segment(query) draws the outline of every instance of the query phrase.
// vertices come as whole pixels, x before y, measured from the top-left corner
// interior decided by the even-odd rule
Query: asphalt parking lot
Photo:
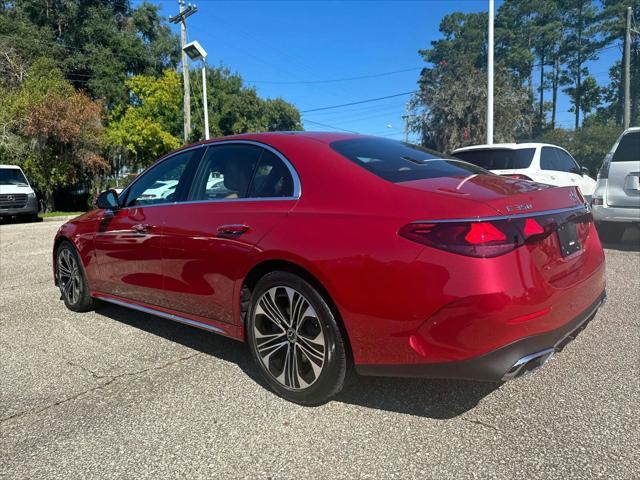
[[[114,306],[105,306],[95,312],[78,315],[66,310],[51,279],[51,243],[60,222],[0,225],[0,477],[10,479],[93,478],[459,478],[638,478],[640,470],[640,365],[640,241],[637,231],[628,231],[624,243],[606,249],[609,301],[582,334],[544,368],[530,376],[501,386],[468,382],[359,378],[334,401],[317,408],[300,407],[278,398],[263,386],[245,345],[206,332]]]

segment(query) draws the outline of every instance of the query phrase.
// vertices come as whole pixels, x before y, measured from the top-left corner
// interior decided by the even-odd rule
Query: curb
[[[41,218],[43,222],[55,222],[57,221],[61,222],[65,222],[73,219],[77,217],[79,215],[69,215],[65,216],[58,216]]]

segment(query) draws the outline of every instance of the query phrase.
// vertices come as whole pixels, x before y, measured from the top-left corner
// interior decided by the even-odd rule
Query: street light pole
[[[630,124],[631,110],[630,103],[630,61],[631,25],[632,7],[627,8],[624,54],[624,112],[623,127],[625,130],[629,128]]]
[[[493,145],[493,129],[494,90],[494,0],[489,0],[489,14],[488,37],[488,59],[487,78],[488,82],[487,101],[487,116],[486,120],[487,124],[487,145]]]
[[[205,140],[209,140],[209,131],[208,108],[207,90],[206,71],[206,63],[204,57],[202,59],[202,81],[203,99],[204,121],[204,130]]]
[[[208,103],[207,94],[206,69],[206,59],[207,53],[201,45],[196,40],[183,47],[183,52],[193,61],[201,60],[202,64],[202,85],[203,97],[204,131],[205,140],[209,139]]]
[[[180,9],[178,14],[169,18],[170,23],[180,24],[181,40],[181,49],[182,47],[181,57],[183,80],[183,135],[185,143],[188,142],[191,132],[191,116],[190,95],[189,66],[187,61],[187,57],[184,50],[187,38],[186,25],[186,18],[197,12],[197,6],[189,4],[186,8],[184,0],[179,0],[179,5]]]

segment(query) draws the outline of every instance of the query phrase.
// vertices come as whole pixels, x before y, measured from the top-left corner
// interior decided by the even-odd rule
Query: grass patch
[[[62,216],[77,216],[82,214],[86,212],[71,212],[55,211],[51,211],[53,212],[40,213],[39,216],[43,218]]]

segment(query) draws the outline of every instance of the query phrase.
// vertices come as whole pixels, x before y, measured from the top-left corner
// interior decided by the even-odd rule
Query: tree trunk
[[[560,72],[559,56],[556,56],[553,67],[552,88],[552,105],[551,128],[555,130],[555,126],[557,107],[557,96],[559,81],[559,70]]]
[[[582,40],[583,20],[582,13],[583,7],[583,3],[581,2],[579,10],[578,42],[577,76],[575,96],[575,129],[576,131],[579,127],[580,109],[582,92],[581,91],[581,78],[582,56]]]
[[[55,207],[53,192],[49,190],[45,190],[43,193],[43,209],[44,213],[54,211]]]
[[[544,68],[545,56],[543,51],[540,56],[540,76],[539,99],[539,121],[540,129],[542,130],[544,126],[544,119],[545,121],[544,114]]]

